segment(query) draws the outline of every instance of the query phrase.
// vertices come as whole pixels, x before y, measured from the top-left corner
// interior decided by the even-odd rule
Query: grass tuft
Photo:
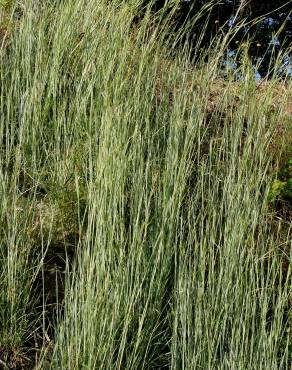
[[[257,85],[248,55],[243,53],[241,66],[233,72],[221,66],[230,35],[215,39],[204,52],[197,47],[195,57],[187,44],[189,24],[178,34],[173,33],[174,15],[179,4],[167,5],[157,14],[150,12],[151,4],[143,8],[140,1],[103,0],[47,1],[41,2],[5,3],[6,19],[10,19],[0,51],[0,232],[1,240],[0,265],[0,368],[39,369],[288,369],[291,358],[290,338],[291,314],[291,228],[285,214],[279,213],[269,201],[273,190],[280,191],[274,180],[279,158],[288,158],[288,150],[280,140],[284,130],[289,138],[290,118],[291,81],[280,82],[275,76]],[[20,15],[15,21],[12,14],[21,7]],[[209,9],[209,2],[197,19]]]

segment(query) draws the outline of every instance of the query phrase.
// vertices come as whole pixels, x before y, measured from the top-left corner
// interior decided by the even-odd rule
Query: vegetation
[[[288,73],[292,76],[291,54],[292,34],[291,30],[292,25],[291,8],[290,1],[282,0],[255,0],[251,1],[241,0],[220,0],[207,1],[203,0],[185,1],[181,0],[176,10],[174,29],[180,29],[185,27],[186,20],[190,21],[196,19],[190,30],[188,37],[190,43],[194,40],[195,45],[200,37],[202,46],[208,45],[211,38],[220,33],[225,33],[237,27],[236,36],[230,40],[227,51],[228,56],[233,56],[233,65],[240,62],[236,57],[239,47],[248,40],[249,44],[248,52],[250,57],[257,66],[256,71],[258,77],[267,77],[272,71],[272,67],[282,51],[287,50],[282,56],[282,62],[279,64],[279,58],[275,66],[278,70],[279,75]],[[168,0],[157,0],[152,2],[154,10],[161,9]],[[144,0],[144,3],[149,3],[149,0]],[[197,14],[201,14],[198,20]],[[203,11],[205,16],[201,16]],[[202,28],[204,29],[203,35]]]
[[[290,326],[291,322],[291,201],[286,200],[285,212],[279,212],[271,198],[276,181],[284,182],[289,192],[291,179],[278,169],[277,160],[289,157],[289,145],[284,147],[281,138],[290,137],[291,117],[291,81],[278,79],[274,73],[269,81],[257,84],[248,54],[248,44],[241,46],[242,62],[238,70],[222,69],[222,59],[229,42],[235,35],[231,32],[213,40],[208,49],[191,51],[187,42],[188,23],[179,33],[172,33],[176,3],[165,7],[154,15],[147,7],[141,11],[140,1],[107,0],[41,1],[6,2],[0,37],[0,320],[0,367],[4,369],[243,369],[289,369],[291,358]],[[272,199],[283,196],[283,186]]]
[[[292,198],[292,186],[291,188],[292,182],[292,160],[289,160],[286,166],[281,170],[279,174],[281,179],[275,179],[272,185],[270,193],[270,197],[273,201],[280,197],[283,199],[287,199],[291,200]]]

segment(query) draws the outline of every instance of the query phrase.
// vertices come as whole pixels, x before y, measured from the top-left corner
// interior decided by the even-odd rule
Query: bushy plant
[[[187,41],[187,29],[177,36],[172,33],[174,2],[155,15],[147,8],[140,13],[140,1],[76,0],[28,2],[19,24],[13,26],[8,45],[0,50],[0,229],[1,236],[0,265],[1,288],[0,301],[0,361],[6,366],[18,348],[25,359],[25,350],[38,345],[40,349],[29,352],[29,366],[41,369],[227,369],[287,369],[289,364],[288,317],[290,267],[284,269],[285,254],[283,244],[289,245],[290,232],[283,243],[267,221],[267,196],[271,180],[268,176],[271,138],[276,125],[281,119],[282,105],[271,113],[274,80],[259,94],[248,56],[243,59],[240,71],[243,78],[236,82],[238,99],[234,97],[234,76],[221,71],[221,62],[231,34],[215,40],[202,58],[193,59]],[[274,191],[279,195],[286,185],[279,182]]]
[[[292,159],[290,159],[286,164],[286,165],[281,168],[276,179],[272,182],[271,188],[269,194],[269,199],[272,203],[273,202],[277,200],[286,200],[290,202],[292,201]]]

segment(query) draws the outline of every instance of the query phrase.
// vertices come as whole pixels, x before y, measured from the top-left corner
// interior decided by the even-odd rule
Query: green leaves
[[[292,159],[289,159],[286,165],[279,171],[278,178],[273,181],[271,187],[268,197],[269,202],[274,202],[277,200],[285,200],[291,203],[292,199]]]

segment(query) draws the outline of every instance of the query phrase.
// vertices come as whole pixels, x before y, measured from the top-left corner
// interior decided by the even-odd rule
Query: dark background
[[[220,1],[214,1],[214,5],[211,10],[206,12],[203,18],[191,28],[191,42],[196,43],[198,38],[197,35],[201,32],[203,24],[207,23],[205,35],[202,41],[202,47],[207,46],[212,38],[219,32],[224,32],[236,25],[243,20],[247,22],[248,26],[242,27],[234,39],[230,44],[230,51],[236,51],[241,42],[247,39],[251,40],[249,54],[256,64],[260,59],[260,64],[257,69],[260,76],[266,75],[270,64],[280,51],[292,45],[292,1],[276,0],[268,0],[264,1],[260,0],[245,1],[246,6],[242,9],[235,20],[234,17],[242,0],[222,0]],[[175,27],[174,31],[178,31],[184,22],[193,20],[198,13],[207,2],[203,0],[196,0],[186,1],[182,0],[178,9],[175,15]],[[288,50],[283,58],[282,70],[278,72],[288,71],[292,77],[291,61],[291,57]],[[166,2],[165,0],[157,0],[151,8],[155,12],[161,10]],[[146,5],[150,1],[144,1]],[[284,23],[282,31],[278,32],[282,27]],[[259,18],[260,16],[260,20],[253,22]]]

